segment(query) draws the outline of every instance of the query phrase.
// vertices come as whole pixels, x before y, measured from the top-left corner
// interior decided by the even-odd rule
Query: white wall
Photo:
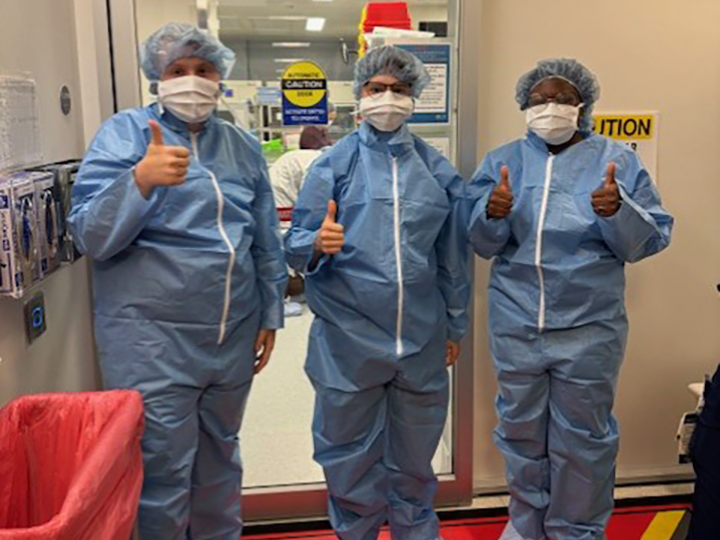
[[[715,0],[691,0],[684,2],[661,2],[650,0],[587,2],[556,0],[539,5],[535,0],[485,0],[482,25],[479,146],[481,153],[524,134],[524,119],[514,103],[514,86],[518,77],[542,58],[556,56],[576,57],[597,73],[603,90],[599,110],[660,110],[659,182],[665,205],[677,217],[672,246],[665,253],[628,269],[627,302],[631,328],[629,348],[622,371],[616,410],[622,429],[619,475],[624,480],[690,471],[676,466],[676,445],[674,437],[681,413],[694,405],[685,388],[689,382],[699,381],[720,362],[720,302],[714,290],[720,279],[720,36],[720,4]],[[484,331],[480,331],[477,345],[479,414],[476,419],[475,487],[482,488],[497,484],[503,462],[488,442],[495,420],[492,410],[495,387]],[[487,263],[478,263],[477,322],[485,327]]]
[[[418,5],[411,5],[409,9],[413,24],[417,28],[419,22],[448,22],[448,5],[442,5],[426,6]]]
[[[76,42],[75,14],[72,0],[3,0],[0,22],[0,72],[24,71],[36,78],[40,112],[42,141],[46,162],[57,161],[82,157],[84,145],[83,122]],[[38,288],[45,293],[48,330],[37,342],[28,347],[25,339],[22,301],[0,298],[0,406],[20,393],[68,390],[95,389],[97,381],[90,311],[90,287],[85,261],[63,269]],[[62,85],[67,85],[72,92],[73,108],[68,118],[62,115],[59,104],[59,92]]]
[[[169,22],[198,24],[196,2],[187,0],[147,0],[143,1],[135,0],[135,20],[137,27],[136,41],[138,45],[143,43],[151,34]],[[142,102],[145,106],[157,100],[149,91],[149,83],[142,73],[140,79]]]

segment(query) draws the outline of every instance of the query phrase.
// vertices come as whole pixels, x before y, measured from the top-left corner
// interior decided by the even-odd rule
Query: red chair
[[[35,395],[21,397],[0,410],[0,540],[129,540],[136,518],[143,477],[140,441],[144,427],[142,398],[136,391],[112,391],[112,392]]]

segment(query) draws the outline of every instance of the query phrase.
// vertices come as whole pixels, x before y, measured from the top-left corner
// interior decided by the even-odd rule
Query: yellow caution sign
[[[326,75],[322,68],[313,62],[309,61],[302,61],[290,65],[283,74],[281,83],[283,98],[283,122],[285,126],[326,124],[328,120],[327,79]]]
[[[625,145],[635,151],[652,178],[657,184],[658,180],[658,153],[659,147],[658,140],[660,129],[660,115],[658,111],[638,110],[629,110],[625,111],[598,111],[593,117],[593,130],[596,134],[613,139]]]
[[[652,114],[629,114],[627,115],[598,115],[594,116],[594,127],[593,131],[598,134],[617,140],[632,141],[653,140],[655,136],[656,128],[656,115]]]
[[[325,97],[327,90],[327,78],[323,70],[316,64],[309,61],[304,61],[290,65],[285,71],[282,77],[282,86],[285,97],[294,105],[301,107],[311,107],[316,105]]]

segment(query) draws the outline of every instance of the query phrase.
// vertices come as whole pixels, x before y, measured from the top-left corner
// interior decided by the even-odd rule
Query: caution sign
[[[325,72],[314,62],[302,61],[290,65],[283,74],[281,83],[283,111],[283,125],[288,126],[313,125],[324,125],[328,123],[328,102],[327,79]]]
[[[598,113],[593,116],[594,122],[593,132],[623,142],[638,153],[643,164],[655,182],[657,182],[657,173],[659,116],[658,112],[644,112],[642,113],[619,113],[615,114],[605,113]]]

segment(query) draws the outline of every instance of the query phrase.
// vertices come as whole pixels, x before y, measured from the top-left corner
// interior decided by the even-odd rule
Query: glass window
[[[360,28],[365,0],[233,0],[203,1],[209,6],[206,13],[182,0],[145,0],[135,2],[138,41],[142,42],[150,33],[169,21],[190,22],[207,21],[207,27],[237,54],[237,61],[227,82],[218,115],[256,136],[262,142],[269,169],[285,154],[299,150],[302,128],[283,126],[280,79],[287,66],[299,60],[310,60],[321,66],[327,75],[331,122],[326,127],[329,140],[334,142],[356,129],[356,103],[352,90],[353,71],[360,45]],[[265,372],[255,380],[241,435],[246,488],[293,486],[323,482],[322,470],[314,463],[311,433],[314,393],[303,369],[312,316],[300,294],[288,299],[286,307],[286,328],[279,334],[274,356]],[[416,0],[408,2],[411,30],[431,33],[420,37],[394,36],[372,39],[378,43],[397,43],[406,46],[446,45],[446,49],[422,49],[432,63],[434,103],[417,104],[416,111],[430,111],[411,127],[454,161],[456,130],[455,102],[456,72],[447,66],[455,62],[455,36],[451,18],[456,2],[445,0]],[[453,473],[453,439],[451,414],[434,462],[435,471],[440,475]],[[148,104],[156,99],[149,92],[149,82],[141,78],[143,103]]]

